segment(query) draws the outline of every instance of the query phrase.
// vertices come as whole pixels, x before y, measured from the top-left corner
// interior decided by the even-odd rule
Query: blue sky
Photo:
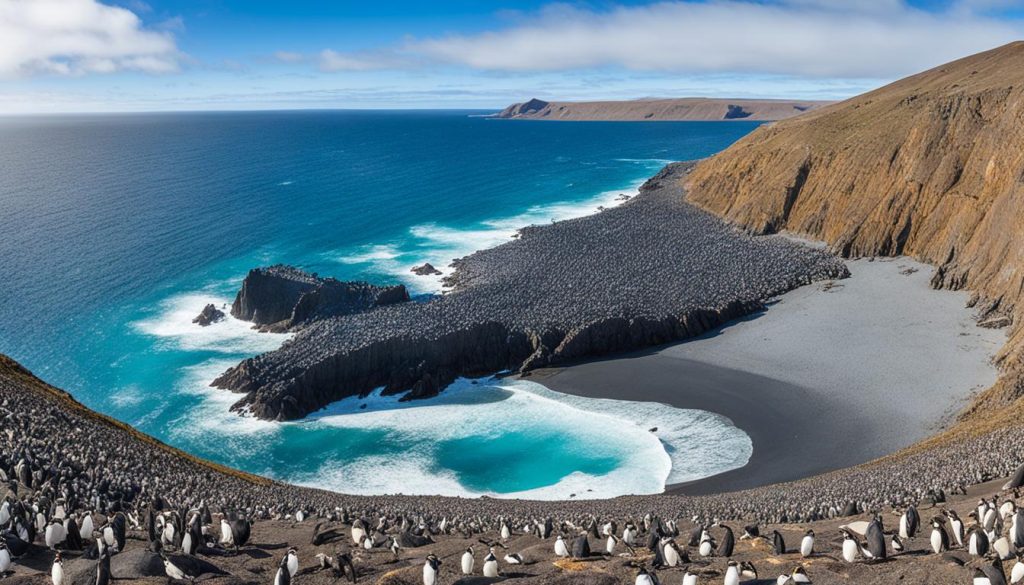
[[[1024,0],[859,0],[674,0],[659,2],[423,1],[109,0],[0,0],[0,113],[79,111],[322,108],[495,108],[530,97],[579,100],[674,96],[844,98],[928,67],[1020,38],[1024,27]]]

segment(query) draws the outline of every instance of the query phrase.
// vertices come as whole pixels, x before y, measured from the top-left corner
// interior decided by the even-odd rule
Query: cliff
[[[290,266],[276,265],[270,267],[252,269],[244,280],[231,309],[231,314],[239,319],[250,321],[267,330],[284,331],[305,325],[315,320],[362,311],[375,307],[408,301],[410,296],[403,285],[381,287],[362,282],[344,282],[331,278],[322,278]]]
[[[616,101],[570,102],[549,102],[537,99],[511,105],[494,116],[498,118],[576,121],[726,121],[739,120],[758,121],[779,120],[792,117],[828,104],[829,102],[811,101],[731,99],[695,98],[679,98],[675,99],[648,99]]]
[[[844,256],[909,255],[938,266],[934,287],[972,290],[981,318],[1004,317],[1013,324],[1010,341],[998,357],[1007,374],[975,404],[1008,404],[1024,394],[1019,357],[1024,341],[1019,325],[1024,276],[1024,148],[1024,45],[1020,41],[923,72],[879,89],[792,119],[761,127],[725,151],[699,165],[686,180],[689,201],[757,234],[784,230],[826,241]]]

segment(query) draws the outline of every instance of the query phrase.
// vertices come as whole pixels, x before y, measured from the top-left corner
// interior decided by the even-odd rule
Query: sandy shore
[[[725,415],[752,438],[755,452],[745,467],[697,482],[668,488],[668,492],[695,494],[741,489],[796,479],[868,461],[896,451],[934,433],[976,391],[992,384],[998,373],[989,360],[1005,340],[1004,332],[977,327],[966,304],[968,294],[933,290],[928,283],[934,268],[903,258],[849,261],[851,278],[830,284],[811,285],[789,292],[763,312],[715,330],[694,340],[625,356],[536,372],[532,379],[558,391],[591,397],[641,399],[662,402],[676,407],[701,409]]]

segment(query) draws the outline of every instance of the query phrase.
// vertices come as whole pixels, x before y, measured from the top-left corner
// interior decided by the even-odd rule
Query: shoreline
[[[754,452],[745,467],[691,482],[666,485],[665,494],[698,495],[727,492],[804,479],[827,472],[854,467],[894,453],[937,434],[976,392],[992,385],[1000,373],[989,362],[1005,340],[1002,332],[977,327],[969,310],[963,307],[967,294],[932,290],[926,285],[931,268],[904,258],[849,261],[852,277],[829,285],[806,286],[786,293],[763,311],[731,322],[693,339],[612,358],[535,371],[530,379],[559,392],[590,397],[650,400],[681,408],[697,408],[725,416],[751,437]],[[941,364],[929,369],[929,359]],[[872,348],[867,354],[857,348]]]

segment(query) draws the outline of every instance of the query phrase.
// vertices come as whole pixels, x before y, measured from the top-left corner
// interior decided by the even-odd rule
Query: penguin
[[[682,581],[682,585],[697,585],[698,581],[698,575],[691,572],[688,567],[684,573]]]
[[[736,561],[729,560],[724,579],[724,585],[739,585],[740,578],[738,565]]]
[[[635,542],[636,534],[636,527],[631,523],[627,523],[624,527],[623,531],[622,540],[625,544],[629,546],[633,546]]]
[[[291,574],[288,565],[288,555],[285,555],[280,562],[279,568],[275,576],[274,585],[291,585]]]
[[[437,585],[439,582],[439,568],[442,563],[438,557],[431,553],[426,558],[423,569],[423,585]]]
[[[1019,508],[1015,508],[1012,518],[1010,532],[1010,539],[1015,549],[1024,549],[1024,509]]]
[[[953,539],[956,543],[958,547],[963,547],[964,543],[965,533],[963,521],[959,517],[955,511],[947,511],[945,513],[949,520]]]
[[[662,557],[665,566],[670,567],[675,567],[679,565],[680,561],[680,555],[678,547],[672,538],[661,539]]]
[[[937,516],[932,521],[932,531],[930,537],[930,542],[932,549],[935,554],[939,554],[948,550],[950,542],[948,534],[945,529],[945,522],[941,517]]]
[[[1024,560],[1022,560],[1022,553],[1018,552],[1016,561],[1011,569],[1010,584],[1013,585],[1024,582]]]
[[[899,527],[899,536],[905,540],[915,537],[919,528],[920,518],[916,509],[912,504],[903,513],[900,518]]]
[[[695,525],[690,531],[689,538],[687,542],[687,546],[694,547],[698,546],[702,535],[704,531],[704,527],[698,521],[698,517],[694,516],[692,519]]]
[[[968,551],[970,555],[982,557],[986,556],[988,552],[990,543],[988,537],[979,525],[976,524],[971,526],[968,532]]]
[[[351,535],[353,543],[357,545],[361,544],[363,538],[367,533],[365,525],[361,519],[358,519],[353,522],[351,529]]]
[[[591,553],[587,532],[584,532],[575,539],[572,545],[572,557],[575,559],[587,559]]]
[[[842,530],[844,538],[842,548],[842,555],[844,560],[849,563],[855,562],[858,553],[859,545],[852,532],[845,529]]]
[[[793,571],[790,576],[791,582],[798,584],[810,584],[811,582],[803,566],[797,566]]]
[[[54,560],[51,569],[51,579],[52,585],[63,585],[64,579],[64,573],[62,559],[60,553],[56,552]]]
[[[91,539],[94,531],[94,524],[91,512],[86,512],[82,520],[80,527],[80,539],[83,541],[87,541]]]
[[[740,536],[740,540],[746,540],[759,538],[760,536],[759,526],[756,524],[752,524],[744,526],[744,534]]]
[[[301,509],[297,511],[295,515],[295,519],[296,523],[301,523],[304,521],[305,517],[305,512]]]
[[[800,555],[805,558],[810,556],[813,554],[814,544],[814,530],[808,529],[801,541],[800,548]]]
[[[607,536],[605,550],[607,555],[614,555],[615,549],[618,539],[614,534],[608,534]]]
[[[898,554],[902,553],[905,549],[904,545],[898,534],[894,534],[891,540],[891,544],[894,554]]]
[[[773,545],[773,554],[778,555],[784,555],[786,552],[786,547],[783,536],[776,530],[774,530],[772,539]]]
[[[285,557],[289,574],[289,577],[293,578],[298,570],[298,564],[297,550],[294,548],[290,548],[287,553]]]
[[[504,560],[507,564],[514,565],[522,565],[526,563],[520,553],[511,553],[504,556]]]
[[[556,539],[554,546],[554,553],[558,556],[562,558],[566,558],[570,556],[569,551],[562,536],[560,534]]]
[[[473,554],[473,547],[471,546],[466,549],[461,558],[461,569],[463,575],[472,575],[475,565],[475,560]]]
[[[498,577],[498,562],[496,557],[494,554],[493,549],[490,549],[484,560],[483,567],[483,577],[493,578]]]
[[[992,563],[983,563],[974,573],[973,583],[977,585],[1007,585],[1006,577],[1002,567],[1002,562],[995,558]]]
[[[12,557],[7,545],[6,539],[0,533],[0,575],[2,575],[9,571],[12,563],[11,559]]]
[[[44,540],[47,548],[53,550],[59,545],[65,542],[67,535],[64,525],[59,519],[54,519],[45,527]]]
[[[720,523],[717,525],[725,531],[717,550],[717,555],[726,558],[730,558],[733,554],[735,543],[734,533],[729,526]]]
[[[659,582],[655,574],[649,572],[642,566],[638,571],[635,580],[635,585],[659,585]]]
[[[503,520],[501,523],[500,532],[500,536],[502,540],[508,540],[511,536],[511,531],[507,523]]]
[[[744,579],[748,579],[757,580],[758,576],[757,571],[755,567],[751,561],[745,561],[740,563],[739,567],[740,573],[740,577]]]
[[[885,544],[882,524],[880,516],[876,515],[874,519],[870,522],[865,534],[867,550],[871,559],[885,559],[887,555],[887,548]]]
[[[75,517],[75,515],[69,515],[65,521],[65,541],[67,550],[79,551],[83,549],[83,542],[80,535],[80,529]]]
[[[97,566],[96,578],[95,585],[110,585],[111,581],[110,558],[110,549],[106,548],[101,554]]]
[[[705,529],[700,538],[700,543],[698,548],[698,552],[701,556],[706,557],[710,556],[714,549],[714,541]]]

